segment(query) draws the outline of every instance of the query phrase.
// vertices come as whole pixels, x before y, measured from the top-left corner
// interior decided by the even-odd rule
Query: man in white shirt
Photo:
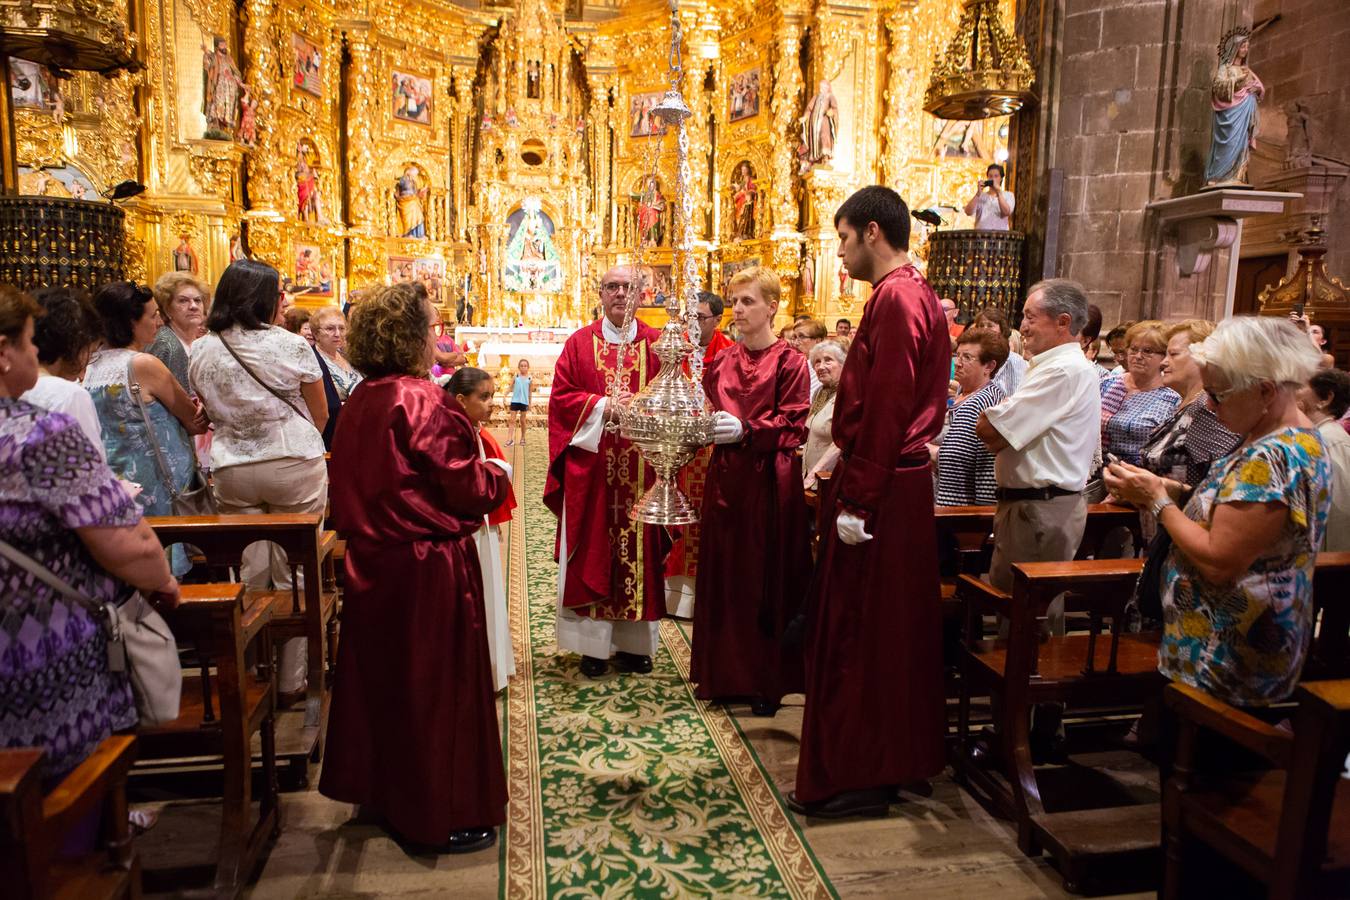
[[[1087,320],[1087,299],[1080,284],[1062,279],[1049,279],[1032,286],[1023,309],[1022,336],[1033,355],[1025,377],[1013,396],[982,413],[975,433],[996,456],[995,469],[998,502],[994,530],[995,543],[989,582],[1005,592],[1012,589],[1011,565],[1016,562],[1073,560],[1086,524],[1086,502],[1082,492],[1091,474],[1100,428],[1099,382],[1094,365],[1083,353],[1077,337]]]
[[[974,217],[974,228],[978,230],[1009,230],[1011,216],[1015,207],[1015,198],[1013,193],[1002,189],[1005,173],[1002,166],[995,163],[987,167],[985,180],[978,184],[976,192],[964,207],[965,214]]]

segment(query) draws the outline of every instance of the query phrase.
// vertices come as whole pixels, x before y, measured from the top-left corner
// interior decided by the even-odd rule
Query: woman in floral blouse
[[[1296,393],[1318,367],[1319,356],[1303,334],[1286,320],[1264,317],[1239,317],[1223,321],[1201,347],[1203,387],[1220,423],[1242,438],[1236,450],[1214,462],[1209,472],[1180,510],[1181,492],[1152,472],[1125,463],[1108,466],[1105,477],[1113,494],[1152,512],[1174,541],[1161,575],[1164,634],[1159,652],[1159,670],[1170,679],[1194,686],[1228,703],[1241,706],[1263,706],[1286,699],[1297,684],[1313,628],[1312,575],[1331,503],[1331,471],[1323,441],[1296,404]]]

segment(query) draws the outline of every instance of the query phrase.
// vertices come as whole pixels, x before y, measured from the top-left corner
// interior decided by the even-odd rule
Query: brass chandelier
[[[1000,17],[998,0],[967,0],[955,34],[942,57],[937,60],[925,95],[924,110],[940,118],[952,120],[972,120],[1010,115],[1035,98],[1031,88],[1035,75],[1021,40],[1004,28]]]

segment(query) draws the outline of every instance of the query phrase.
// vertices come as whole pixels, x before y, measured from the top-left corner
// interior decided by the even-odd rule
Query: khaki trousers
[[[1075,558],[1085,530],[1087,502],[1081,493],[1042,500],[1000,501],[997,506],[994,525],[994,547],[989,576],[990,584],[1010,594],[1013,587],[1011,568],[1013,563],[1069,561]],[[1064,634],[1064,603],[1061,595],[1051,602],[1047,615],[1047,623],[1052,634]]]
[[[325,459],[321,456],[306,460],[287,458],[224,467],[213,472],[214,491],[220,514],[290,513],[324,512],[327,502],[328,479]],[[250,589],[286,589],[292,586],[291,572],[285,553],[273,542],[256,542],[245,549],[240,568],[240,579]],[[287,693],[300,689],[305,681],[307,642],[305,638],[294,638],[283,644],[279,666],[279,689]]]

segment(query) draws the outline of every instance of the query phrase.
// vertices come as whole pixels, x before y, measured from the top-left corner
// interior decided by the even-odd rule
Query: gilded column
[[[345,36],[350,62],[347,74],[349,99],[347,147],[350,206],[348,223],[352,230],[374,235],[381,231],[380,213],[382,205],[375,190],[378,180],[374,138],[380,131],[378,126],[382,81],[378,76],[374,58],[376,50],[367,23],[362,23],[345,28]]]
[[[472,68],[456,66],[452,71],[456,94],[453,109],[455,119],[451,131],[453,137],[451,151],[454,166],[455,184],[448,185],[455,212],[455,221],[451,223],[450,240],[458,242],[464,240],[467,232],[465,225],[465,213],[468,203],[468,181],[466,173],[470,165],[472,150],[469,142],[471,133],[470,123],[474,110],[474,100],[472,92],[475,73]]]
[[[280,65],[274,39],[272,13],[274,6],[273,0],[249,0],[245,5],[245,26],[244,46],[247,63],[246,80],[249,92],[256,102],[256,145],[249,153],[247,170],[250,218],[279,220],[283,207],[282,175],[292,169],[278,162],[294,160],[294,153],[277,146],[276,122],[280,99],[277,95],[278,80],[274,74]],[[251,244],[256,245],[256,237],[251,229]]]
[[[803,82],[799,59],[803,20],[802,12],[785,10],[774,34],[773,91],[770,105],[772,116],[772,196],[771,207],[774,236],[797,233],[798,211],[793,189],[798,139],[797,121],[801,113]]]
[[[611,246],[615,243],[613,198],[610,189],[611,174],[610,137],[613,123],[610,98],[615,79],[614,69],[591,66],[587,71],[591,94],[589,126],[593,128],[591,152],[593,159],[593,202],[597,246]]]

